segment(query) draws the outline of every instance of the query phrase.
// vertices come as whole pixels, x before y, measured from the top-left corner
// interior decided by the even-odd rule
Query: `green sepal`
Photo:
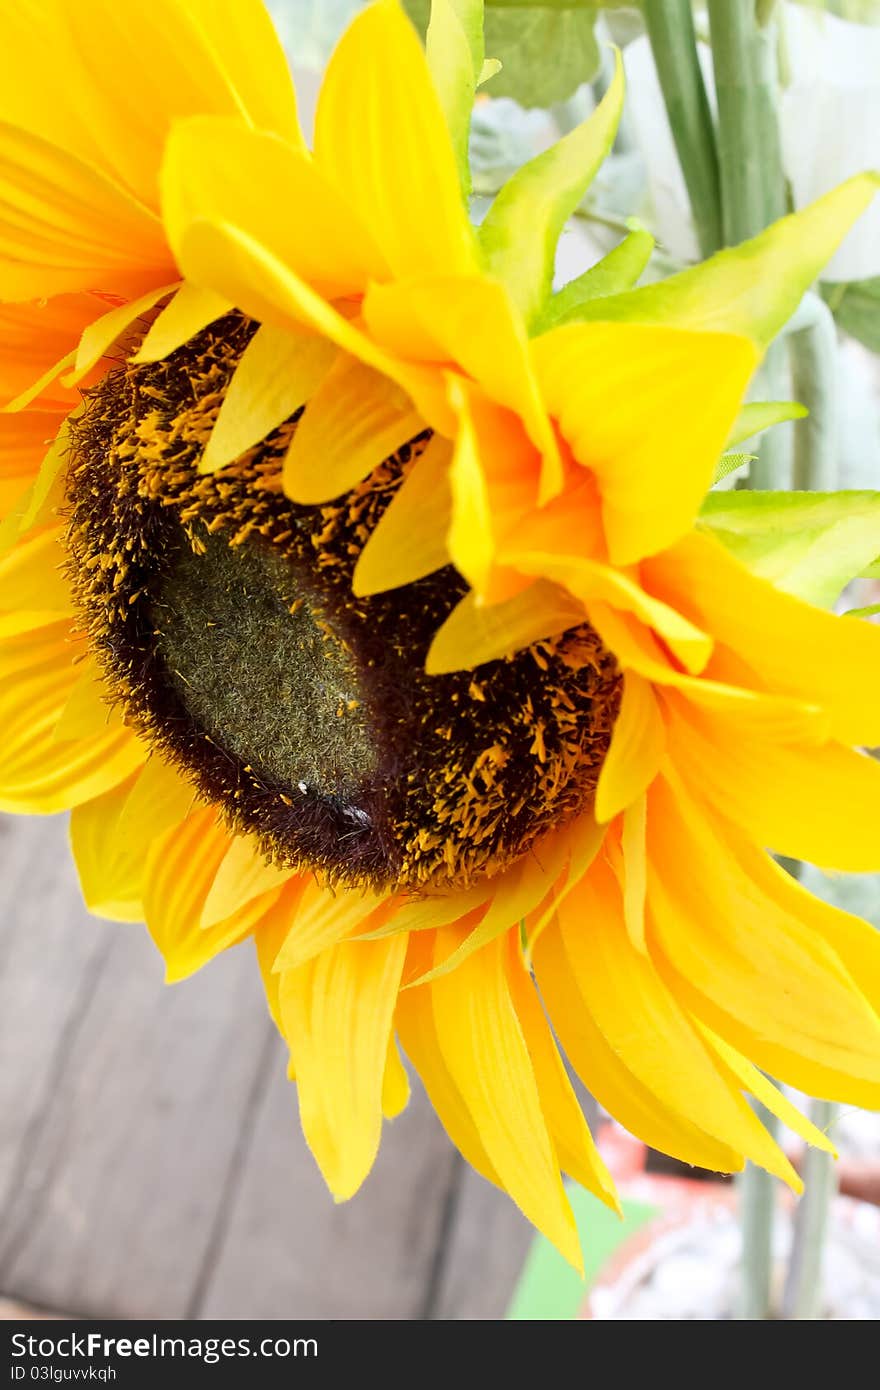
[[[655,246],[654,238],[644,229],[632,231],[611,251],[585,272],[568,283],[548,300],[535,325],[536,332],[543,332],[563,324],[576,317],[580,306],[589,300],[619,293],[634,286],[647,265]]]
[[[585,303],[577,314],[577,319],[667,324],[697,330],[736,333],[750,338],[763,350],[792,315],[803,296],[880,187],[880,174],[871,172],[855,176],[800,211],[778,220],[755,238],[721,251],[706,261],[659,282],[626,293]]]
[[[833,605],[848,582],[862,573],[880,552],[880,492],[850,491],[832,493],[731,491],[707,494],[698,520],[753,571],[785,591],[825,608]]]
[[[738,452],[725,452],[718,461],[713,479],[713,486],[738,469],[752,462],[756,456],[750,453]]]
[[[880,276],[857,281],[838,283],[827,283],[820,285],[820,291],[840,327],[874,352],[880,354]]]
[[[809,413],[806,407],[795,401],[748,402],[740,411],[724,446],[729,449],[746,439],[778,424],[806,417]]]
[[[614,141],[622,109],[624,92],[623,68],[619,52],[615,52],[615,73],[606,94],[590,117],[553,146],[521,167],[498,193],[478,232],[491,271],[503,281],[530,325],[536,321],[550,292],[557,244],[565,222],[579,204]]]
[[[432,0],[430,17],[426,34],[426,54],[433,80],[443,107],[455,152],[463,196],[468,197],[472,188],[468,152],[470,124],[475,92],[483,70],[483,0]]]

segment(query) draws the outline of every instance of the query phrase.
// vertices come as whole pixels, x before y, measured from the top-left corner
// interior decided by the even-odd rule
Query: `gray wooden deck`
[[[0,819],[0,1295],[63,1313],[101,1317],[457,1319],[501,1316],[530,1241],[530,1229],[508,1201],[462,1164],[420,1092],[385,1134],[380,1159],[363,1192],[348,1205],[334,1206],[301,1139],[294,1090],[285,1079],[282,1049],[267,1016],[249,948],[229,952],[195,979],[172,988],[163,987],[161,964],[143,928],[94,921],[81,905],[67,849],[65,821]]]

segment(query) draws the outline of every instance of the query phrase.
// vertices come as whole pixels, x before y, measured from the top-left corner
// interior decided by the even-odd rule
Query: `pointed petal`
[[[446,535],[451,517],[452,503],[448,474],[452,451],[450,441],[434,434],[418,456],[361,551],[352,578],[352,589],[356,596],[375,594],[412,583],[449,563]]]
[[[448,1070],[465,1100],[494,1170],[512,1199],[576,1269],[582,1264],[575,1223],[560,1178],[557,1158],[543,1112],[531,1060],[509,990],[505,962],[506,942],[500,937],[430,986],[439,1044]],[[438,951],[440,960],[458,939],[454,928],[438,932]]]
[[[609,553],[615,564],[629,564],[662,550],[689,529],[713,480],[716,465],[758,357],[748,339],[726,334],[693,334],[678,329],[609,323],[568,325],[554,330],[533,341],[533,358],[544,398],[579,463],[591,470],[598,483]],[[675,440],[674,461],[658,442],[658,423],[661,419],[664,435]]]
[[[876,1105],[880,1094],[880,1022],[824,938],[772,901],[751,873],[752,852],[744,838],[689,797],[680,785],[673,790],[661,779],[652,787],[649,817],[651,949],[677,997],[703,1022],[762,1069],[806,1092],[865,1106]]]
[[[788,1180],[795,1175],[741,1095],[715,1065],[711,1055],[675,995],[666,986],[647,955],[633,946],[625,929],[619,892],[608,867],[597,859],[580,889],[568,899],[560,914],[562,941],[588,1011],[620,1063],[675,1120],[695,1124],[709,1135]],[[609,1111],[628,1125],[610,1096],[594,1092]]]
[[[393,937],[383,941],[343,943],[324,952],[308,964],[282,974],[280,989],[281,1018],[295,1063],[302,1125],[306,1140],[336,1201],[346,1200],[357,1191],[372,1166],[380,1143],[384,1080],[395,1004],[406,950],[405,937]]]
[[[28,814],[51,814],[91,799],[129,777],[143,761],[143,751],[133,735],[124,728],[115,727],[98,739],[56,741],[55,731],[78,675],[66,621],[3,640],[0,644],[0,726],[4,731],[0,749],[0,810]]]
[[[552,1024],[567,1057],[588,1089],[626,1128],[657,1149],[688,1162],[717,1171],[738,1171],[742,1166],[742,1158],[735,1149],[708,1134],[696,1121],[680,1115],[681,1095],[672,1108],[633,1073],[609,1043],[592,1015],[590,1001],[583,988],[590,983],[578,955],[570,956],[569,949],[575,937],[572,932],[563,940],[558,924],[551,925],[542,933],[533,950],[537,981]],[[643,1035],[645,1020],[641,1021],[636,1036]]]
[[[380,0],[355,18],[338,45],[328,65],[318,101],[315,126],[315,159],[322,171],[336,183],[374,235],[395,277],[426,273],[466,273],[475,266],[474,239],[460,189],[455,154],[421,43],[395,0]]]
[[[364,320],[378,341],[391,352],[414,361],[453,362],[493,400],[515,414],[542,459],[540,497],[542,503],[558,493],[562,486],[562,467],[558,444],[538,387],[530,356],[526,329],[504,285],[485,277],[426,276],[371,287],[363,303]]]
[[[408,1075],[400,1056],[395,1037],[392,1032],[389,1041],[382,1091],[382,1115],[387,1120],[392,1120],[402,1113],[410,1100],[410,1087]]]
[[[606,822],[635,801],[645,791],[658,772],[665,750],[665,727],[651,685],[636,673],[629,671],[625,675],[620,709],[615,723],[610,747],[602,767],[596,792],[595,813],[598,820]]]
[[[160,361],[188,342],[210,324],[227,313],[232,307],[230,302],[210,291],[185,281],[155,318],[132,361],[136,363],[148,363]]]
[[[247,904],[270,893],[274,893],[293,877],[292,871],[279,868],[266,860],[252,837],[237,835],[231,839],[226,853],[216,873],[201,911],[200,924],[203,929],[212,927],[232,916]]]
[[[52,412],[35,410],[9,416],[0,415],[0,518],[5,517],[34,479],[58,429],[60,416]]]
[[[70,841],[85,904],[94,915],[117,921],[130,922],[141,920],[143,915],[141,897],[147,840],[121,840],[116,832],[119,816],[139,774],[134,772],[131,777],[99,796],[74,808],[70,818]]]
[[[390,910],[391,901],[387,896],[353,890],[340,890],[333,893],[313,879],[306,887],[292,916],[289,931],[274,963],[275,972],[295,969],[354,933],[369,921],[373,926],[381,924],[383,910]]]
[[[880,849],[874,829],[880,798],[880,763],[868,756],[833,743],[818,746],[807,742],[784,742],[770,730],[744,728],[735,715],[698,709],[676,697],[667,697],[669,754],[673,763],[690,785],[698,788],[720,813],[738,825],[756,841],[782,854],[805,859],[823,867],[855,872],[880,870]]]
[[[831,715],[831,733],[846,744],[880,745],[880,705],[875,694],[880,685],[880,628],[870,623],[829,614],[780,591],[765,580],[755,577],[710,534],[693,534],[667,554],[647,563],[643,571],[646,584],[656,593],[716,636],[717,640],[732,649],[755,674],[760,687],[823,705]]]
[[[285,493],[299,504],[314,504],[327,501],[351,489],[424,428],[424,423],[400,388],[386,377],[353,358],[340,354],[312,395],[284,461],[283,482]]]
[[[220,952],[237,943],[250,933],[262,913],[250,911],[250,904],[242,911],[205,930],[200,925],[201,914],[216,874],[229,848],[231,834],[217,819],[215,810],[209,808],[196,810],[152,843],[147,858],[143,888],[143,901],[146,924],[166,966],[166,982],[172,983],[182,980],[199,969]]]
[[[512,1000],[524,1035],[535,1074],[542,1105],[563,1170],[613,1210],[620,1212],[614,1183],[596,1147],[541,1007],[534,984],[524,967],[517,951],[510,946],[509,952],[508,978]]]
[[[82,334],[77,348],[73,370],[63,377],[64,384],[71,387],[81,384],[95,365],[104,357],[111,347],[138,325],[138,321],[176,288],[176,284],[166,284],[152,288],[138,298],[128,301],[109,311],[89,325]]]
[[[557,585],[538,580],[514,598],[488,607],[481,604],[472,590],[456,607],[435,635],[426,660],[426,670],[430,675],[474,667],[490,660],[501,659],[544,637],[554,636],[584,622],[584,608]]]
[[[200,472],[212,472],[233,461],[265,438],[309,399],[329,370],[337,354],[333,345],[315,334],[285,330],[267,324],[259,327],[246,348],[231,380],[200,464]]]

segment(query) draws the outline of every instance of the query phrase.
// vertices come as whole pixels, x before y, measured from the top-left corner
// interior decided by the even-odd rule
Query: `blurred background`
[[[589,1200],[576,1200],[594,1289],[591,1299],[503,1196],[467,1168],[448,1143],[417,1082],[409,1109],[387,1128],[375,1170],[355,1201],[335,1207],[302,1140],[282,1046],[267,1015],[249,945],[232,950],[192,981],[165,989],[160,959],[142,928],[97,922],[83,909],[68,850],[65,818],[18,820],[0,819],[0,1299],[7,1318],[29,1308],[74,1316],[168,1318],[491,1319],[505,1317],[724,1318],[733,1312],[740,1246],[733,1186],[659,1165],[612,1125],[603,1127],[603,1145],[625,1194],[626,1223],[614,1224]],[[623,45],[629,85],[626,117],[613,155],[562,239],[557,279],[567,281],[617,242],[636,219],[659,239],[650,274],[662,275],[698,256],[685,192],[639,13],[623,6],[603,15],[587,4],[573,9],[495,6],[488,11],[487,54],[505,63],[478,103],[472,137],[477,219],[505,177],[583,116],[605,89],[610,39]],[[784,3],[785,73],[780,109],[787,177],[798,206],[862,167],[880,166],[880,18],[873,0],[840,0],[834,5]],[[880,480],[880,199],[832,263],[822,290],[840,333],[836,418],[840,486],[877,488]],[[846,1192],[834,1205],[821,1316],[869,1318],[880,1313],[880,1229],[876,1205],[880,1119],[844,1111],[835,1122]],[[304,125],[308,130],[322,67],[357,0],[275,0],[270,6],[295,71]],[[880,881],[870,876],[829,880],[809,869],[811,888],[880,924]],[[790,1205],[782,1204],[774,1235],[779,1278],[792,1241]]]

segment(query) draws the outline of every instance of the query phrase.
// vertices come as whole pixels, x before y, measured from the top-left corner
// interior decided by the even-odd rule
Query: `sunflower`
[[[692,1164],[735,1172],[748,1157],[797,1187],[798,1178],[745,1099],[751,1094],[812,1143],[831,1147],[764,1075],[856,1105],[876,1103],[880,1078],[880,947],[869,925],[811,897],[770,858],[766,848],[844,870],[876,869],[880,767],[859,749],[879,743],[880,631],[812,608],[750,573],[697,519],[759,354],[870,196],[871,180],[856,180],[750,243],[657,286],[632,290],[646,257],[642,233],[556,296],[550,291],[556,238],[612,140],[621,97],[619,75],[592,119],[512,178],[477,234],[467,219],[462,134],[483,60],[478,38],[449,4],[435,3],[427,55],[395,2],[380,0],[355,19],[326,71],[310,154],[262,11],[244,0],[120,11],[107,4],[40,6],[47,52],[58,67],[58,121],[23,86],[29,31],[7,61],[24,96],[8,112],[28,157],[6,167],[0,262],[9,326],[0,366],[12,405],[1,426],[6,555],[0,568],[0,701],[8,734],[0,751],[0,808],[27,813],[71,809],[71,838],[87,904],[102,916],[146,921],[174,981],[245,938],[255,943],[270,1008],[289,1049],[305,1136],[337,1200],[353,1195],[372,1166],[383,1126],[408,1100],[401,1045],[458,1148],[577,1264],[580,1250],[561,1172],[615,1206],[614,1188],[585,1123],[559,1046],[593,1094],[636,1135]],[[100,260],[65,171],[74,164],[146,209],[155,264],[125,229]],[[169,75],[151,123],[129,100],[133,55]],[[32,166],[41,169],[40,216],[56,240],[20,236],[22,209],[33,205]],[[83,125],[82,111],[113,128],[106,145]],[[86,41],[100,15],[107,28],[91,54]]]

